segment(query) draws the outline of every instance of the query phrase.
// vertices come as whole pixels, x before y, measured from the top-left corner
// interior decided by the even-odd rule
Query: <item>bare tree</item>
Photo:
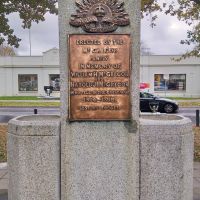
[[[13,47],[10,46],[0,45],[0,56],[3,56],[1,57],[6,56],[15,56],[16,54]]]

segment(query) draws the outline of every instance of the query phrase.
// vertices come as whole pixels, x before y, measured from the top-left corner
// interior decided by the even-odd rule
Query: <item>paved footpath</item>
[[[8,182],[7,163],[3,163],[1,164],[0,165],[0,200],[8,200],[7,194]],[[194,196],[193,200],[200,200],[200,162],[195,162],[194,165]]]

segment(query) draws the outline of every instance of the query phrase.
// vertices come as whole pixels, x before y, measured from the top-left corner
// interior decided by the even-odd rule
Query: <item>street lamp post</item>
[[[30,57],[32,54],[32,50],[31,37],[31,28],[29,28],[29,41],[30,53]]]

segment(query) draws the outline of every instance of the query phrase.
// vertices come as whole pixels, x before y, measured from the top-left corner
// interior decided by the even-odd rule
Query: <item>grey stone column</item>
[[[143,115],[140,120],[141,150],[141,200],[193,200],[193,139],[192,124],[190,119],[181,116],[171,115],[151,115],[147,116]]]
[[[130,34],[132,41],[131,52],[132,62],[130,66],[132,70],[131,79],[131,90],[132,120],[125,122],[121,121],[75,122],[68,122],[69,101],[69,81],[68,83],[69,73],[68,61],[69,48],[67,40],[69,34],[87,34],[80,28],[76,28],[69,25],[71,14],[75,13],[77,9],[74,0],[59,0],[59,19],[60,41],[60,60],[61,82],[61,197],[62,200],[109,200],[137,200],[139,197],[139,89],[140,47],[140,0],[134,0],[124,1],[126,11],[129,15],[130,21],[130,25],[125,27],[120,27],[112,34]]]
[[[8,200],[60,200],[60,131],[60,118],[57,116],[50,116],[34,115],[32,116],[26,116],[20,117],[13,119],[9,122],[8,135],[8,165],[9,179]]]

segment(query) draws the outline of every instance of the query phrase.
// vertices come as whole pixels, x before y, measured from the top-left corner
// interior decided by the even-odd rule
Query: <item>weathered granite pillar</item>
[[[29,116],[24,116],[15,118],[9,121],[8,134],[8,167],[9,177],[8,200],[60,200],[60,120],[59,116],[47,115],[31,115]]]
[[[140,47],[140,1],[136,0],[132,0],[124,1],[124,5],[120,4],[115,5],[117,1],[81,1],[76,5],[74,0],[59,0],[59,16],[60,38],[61,95],[61,200],[70,200],[125,200],[129,199],[134,200],[139,200],[139,102],[139,65],[140,55],[139,51]],[[78,104],[81,102],[70,102],[70,84],[69,77],[71,76],[69,63],[71,62],[70,58],[76,62],[76,58],[80,60],[83,53],[87,54],[86,49],[79,54],[74,50],[73,56],[70,52],[70,45],[68,41],[68,37],[73,34],[78,34],[88,35],[93,41],[93,49],[94,43],[98,44],[104,36],[109,37],[109,33],[104,33],[104,29],[109,32],[110,29],[116,28],[115,22],[120,25],[112,34],[126,34],[131,39],[130,48],[120,56],[114,59],[122,59],[125,55],[130,53],[131,64],[129,65],[131,72],[129,76],[131,80],[129,85],[131,89],[129,94],[130,100],[130,118],[126,120],[110,120],[107,118],[112,117],[111,111],[103,115],[102,120],[95,120],[95,113],[89,120],[70,120],[70,116],[74,114],[70,109],[71,103]],[[114,12],[109,7],[113,3],[116,7],[113,9],[119,9],[123,6],[130,19],[130,24],[126,26],[120,26],[128,22],[126,20],[119,22],[110,14],[103,19],[101,18],[106,15],[105,12]],[[83,19],[75,17],[77,21],[72,20],[77,9],[84,9],[85,14],[81,15]],[[77,51],[79,52],[79,45],[89,44],[90,43],[77,41]],[[89,108],[84,106],[80,108],[80,114],[82,118],[86,117],[81,111]],[[100,30],[100,40],[94,41],[94,34],[98,34]],[[77,63],[70,67],[78,68]],[[106,107],[97,107],[94,109],[103,109]],[[97,33],[91,33],[94,28]],[[115,110],[120,109],[120,103]],[[92,21],[88,27],[86,23]],[[122,14],[121,18],[128,16]],[[94,92],[102,89],[96,88]],[[114,101],[119,98],[114,96]],[[82,28],[77,26],[84,24]],[[121,63],[123,69],[125,63]],[[118,80],[117,76],[113,81]],[[103,21],[98,21],[99,17]],[[96,59],[91,59],[91,63]],[[83,58],[83,64],[86,59]],[[86,69],[81,72],[87,72]],[[79,92],[85,91],[80,89]],[[88,11],[91,7],[92,11]],[[117,87],[121,87],[119,83]],[[84,97],[80,101],[84,101]],[[78,38],[83,37],[79,35]],[[104,20],[105,24],[102,24]]]

